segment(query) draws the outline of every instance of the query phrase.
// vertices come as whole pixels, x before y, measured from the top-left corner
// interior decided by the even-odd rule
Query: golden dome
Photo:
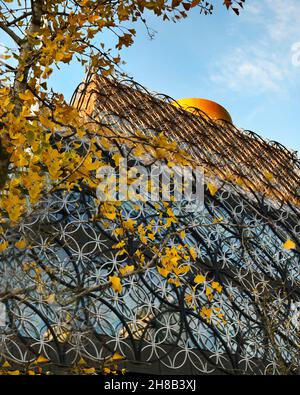
[[[224,107],[217,103],[213,101],[205,99],[199,98],[183,98],[171,103],[176,106],[180,106],[187,111],[194,112],[194,108],[200,109],[202,111],[212,119],[216,121],[220,120],[224,120],[228,122],[232,123],[232,119],[229,113]]]

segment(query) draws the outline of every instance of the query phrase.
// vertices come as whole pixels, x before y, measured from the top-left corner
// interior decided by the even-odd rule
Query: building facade
[[[182,243],[192,249],[195,256],[187,274],[182,275],[181,285],[177,286],[150,264],[145,269],[125,278],[120,294],[106,286],[108,277],[132,261],[131,256],[142,249],[140,240],[131,234],[127,241],[132,254],[122,254],[116,246],[114,221],[94,221],[97,210],[95,193],[87,187],[71,191],[59,190],[44,198],[36,210],[5,236],[14,241],[26,236],[32,247],[24,252],[12,247],[1,253],[2,264],[0,268],[1,302],[6,311],[6,318],[0,327],[0,352],[2,360],[21,366],[42,355],[58,369],[75,365],[82,358],[92,366],[99,366],[116,352],[125,357],[119,364],[128,371],[160,374],[299,374],[299,318],[300,286],[299,239],[300,226],[299,207],[299,161],[294,153],[277,143],[267,141],[252,132],[239,130],[229,122],[214,122],[195,109],[193,114],[173,105],[170,97],[150,93],[136,83],[93,76],[77,89],[71,102],[81,110],[86,122],[103,131],[105,138],[118,139],[132,139],[136,136],[166,136],[188,154],[204,170],[204,203],[190,211],[185,199],[169,203],[176,219],[167,230],[155,204],[148,200],[138,205],[126,200],[119,205],[124,219],[134,221],[144,231],[150,223],[162,245],[177,246]],[[129,167],[135,167],[140,162],[137,154],[126,152]],[[109,163],[114,154],[99,141],[99,150]],[[87,140],[70,136],[70,144],[78,143],[78,149],[87,149]],[[47,291],[48,299],[41,295],[36,283],[42,284]],[[193,280],[200,269],[203,277],[196,285]],[[153,261],[153,255],[144,253],[145,262]],[[177,229],[186,230],[179,241]],[[9,289],[23,290],[12,294]]]

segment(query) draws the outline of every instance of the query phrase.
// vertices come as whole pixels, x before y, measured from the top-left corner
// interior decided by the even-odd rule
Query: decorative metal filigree
[[[297,308],[300,298],[299,232],[300,227],[298,183],[299,162],[293,153],[276,143],[267,142],[251,132],[239,131],[232,124],[216,123],[201,114],[194,115],[170,105],[171,99],[165,96],[151,94],[133,81],[118,82],[112,79],[94,78],[78,88],[73,102],[96,124],[111,131],[133,136],[136,130],[149,134],[164,133],[181,144],[204,169],[208,182],[212,179],[219,190],[212,195],[206,187],[204,206],[193,212],[187,211],[185,201],[172,203],[172,209],[180,220],[171,230],[186,227],[184,242],[194,248],[198,256],[182,286],[177,287],[159,274],[153,265],[125,279],[122,292],[117,295],[107,284],[107,278],[125,264],[130,258],[113,247],[115,223],[108,225],[94,219],[97,212],[94,193],[87,186],[71,191],[58,190],[45,197],[18,226],[7,230],[5,237],[12,242],[9,248],[1,253],[0,280],[0,300],[5,304],[7,313],[5,325],[0,327],[0,341],[1,359],[23,366],[43,355],[58,367],[72,366],[82,358],[98,366],[115,351],[127,357],[123,364],[130,371],[200,374],[224,373],[237,374],[299,374],[299,327]],[[146,227],[151,220],[154,228],[161,228],[161,244],[168,238],[167,245],[177,245],[181,241],[162,226],[157,209],[149,202],[139,203],[139,208],[131,202],[123,202],[121,208],[124,219],[131,218]],[[210,304],[205,294],[206,286],[216,281],[224,288]],[[213,310],[209,319],[205,319],[192,307],[191,298]],[[205,275],[205,282],[195,285],[195,295],[190,294],[193,277],[199,268]],[[23,251],[12,244],[25,237],[31,247]],[[140,240],[133,234],[127,247],[134,251],[140,247]],[[64,140],[66,145],[77,143],[84,148],[87,142],[72,136]],[[288,238],[296,242],[296,249],[284,249],[283,244]],[[133,167],[139,159],[129,155]]]

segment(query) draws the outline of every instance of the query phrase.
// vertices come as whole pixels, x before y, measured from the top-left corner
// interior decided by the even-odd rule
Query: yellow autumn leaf
[[[64,58],[65,54],[63,50],[59,51],[58,50],[55,54],[55,60],[59,62],[60,61]]]
[[[49,129],[53,129],[56,125],[56,124],[46,117],[42,116],[41,114],[39,117],[39,119],[43,126],[44,126]]]
[[[181,231],[179,234],[181,239],[184,239],[185,237],[185,231]]]
[[[133,152],[135,156],[140,157],[141,157],[144,152],[144,147],[141,145],[137,145],[139,146],[136,146]]]
[[[173,270],[176,275],[185,274],[190,270],[190,266],[186,265],[183,265],[178,268],[175,267]]]
[[[10,363],[7,361],[5,361],[2,366],[2,368],[7,368],[11,367]]]
[[[141,264],[144,264],[145,260],[145,257],[143,253],[142,254],[140,250],[137,250],[135,253],[135,254],[139,260],[140,265]]]
[[[24,211],[23,207],[14,207],[13,209],[9,210],[8,209],[9,218],[10,218],[12,222],[17,222],[22,214],[23,210]]]
[[[213,292],[211,288],[208,286],[206,286],[205,291],[206,297],[207,295],[208,300],[212,300],[213,296]]]
[[[123,268],[120,268],[119,270],[122,276],[132,273],[134,270],[134,265],[127,265]]]
[[[159,273],[160,274],[164,277],[167,277],[170,271],[168,269],[159,267],[160,266],[157,266],[157,270]]]
[[[127,219],[129,220],[123,221],[123,225],[125,229],[127,229],[131,231],[134,231],[134,226],[137,222],[138,221],[131,219]]]
[[[123,248],[125,246],[125,242],[123,239],[122,241],[118,243],[113,245],[112,248],[119,249]]]
[[[23,249],[25,248],[27,244],[25,240],[19,240],[19,241],[15,243],[15,246],[19,249]]]
[[[264,175],[268,180],[272,180],[274,177],[274,175],[268,171],[266,171],[265,170]]]
[[[171,208],[170,207],[166,209],[168,210],[166,211],[168,216],[170,217],[174,217],[174,214]]]
[[[1,242],[0,245],[0,252],[1,252],[7,249],[8,247],[8,241],[3,241],[5,242]]]
[[[205,276],[201,275],[197,275],[194,279],[194,282],[198,284],[205,282],[206,280]]]
[[[201,310],[201,313],[202,317],[207,318],[205,319],[209,319],[210,318],[212,313],[212,309],[208,308],[204,306],[203,306]]]
[[[197,254],[194,248],[192,247],[190,247],[189,251],[191,256],[195,261],[197,257]]]
[[[22,82],[24,78],[24,74],[22,74],[17,78],[16,79],[16,80]]]
[[[223,221],[224,217],[218,217],[220,218],[216,218],[213,220],[213,224],[217,224]]]
[[[212,196],[214,196],[218,190],[218,189],[214,184],[210,183],[208,183],[207,186],[209,191]]]
[[[180,278],[173,279],[175,278],[170,278],[166,281],[168,281],[168,283],[173,284],[177,287],[179,287],[181,284],[180,280],[178,279]]]
[[[115,352],[112,357],[112,359],[113,361],[125,359],[123,358],[126,358],[117,352]]]
[[[82,366],[85,365],[86,365],[86,361],[81,357],[78,363],[78,365]]]
[[[112,158],[117,166],[118,165],[119,165],[120,162],[124,159],[122,155],[119,153],[115,153],[112,157]]]
[[[109,276],[109,281],[110,281],[112,285],[112,289],[116,292],[121,293],[122,289],[121,280],[118,276]]]
[[[37,364],[49,362],[49,360],[43,356],[41,355],[32,363]]]
[[[104,216],[105,217],[108,219],[113,220],[116,218],[116,212],[114,211],[102,211],[102,213]]]
[[[94,374],[96,373],[96,369],[93,367],[89,368],[87,368],[83,369],[84,373],[89,375],[90,374]]]
[[[148,233],[147,236],[150,240],[155,241],[155,235],[152,233]]]
[[[287,239],[283,245],[283,248],[288,250],[293,249],[295,249],[296,245],[295,242],[291,241],[293,240],[288,239],[288,241]]]
[[[25,101],[33,100],[34,98],[33,93],[29,90],[28,89],[23,93],[19,93],[19,98]]]
[[[113,234],[117,236],[122,236],[124,234],[124,230],[121,228],[116,228],[113,230]]]
[[[90,156],[86,158],[84,163],[84,167],[89,171],[96,170],[100,167],[100,162],[96,160],[96,161],[93,162],[92,157],[90,157]]]
[[[285,248],[287,250],[292,250],[296,248],[296,245],[294,241],[289,239],[283,244],[283,248]]]
[[[15,370],[13,371],[7,371],[7,374],[10,375],[20,375],[20,371],[19,370]]]
[[[211,286],[213,286],[211,287],[217,291],[217,292],[221,293],[223,287],[217,282],[212,282]]]
[[[185,295],[185,299],[184,297],[185,301],[189,304],[192,303],[193,299],[193,298],[192,294],[189,294]]]
[[[55,295],[54,293],[50,295],[45,299],[45,303],[46,302],[49,304],[53,304],[55,301]]]
[[[156,148],[155,153],[156,158],[161,160],[165,158],[166,157],[168,152],[167,151],[166,149],[162,148]]]

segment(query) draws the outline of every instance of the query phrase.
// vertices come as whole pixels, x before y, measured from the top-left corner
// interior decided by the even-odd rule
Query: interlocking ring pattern
[[[114,223],[108,228],[93,220],[96,208],[94,196],[87,190],[77,191],[57,191],[44,198],[30,215],[16,227],[9,229],[5,236],[11,242],[9,248],[1,253],[0,278],[1,300],[6,306],[7,315],[5,325],[0,328],[0,352],[2,361],[9,360],[19,364],[26,364],[41,354],[59,366],[72,365],[81,358],[97,364],[116,351],[125,356],[131,370],[144,369],[148,372],[159,368],[161,372],[208,374],[223,373],[277,374],[286,371],[299,374],[299,334],[295,306],[300,300],[300,270],[298,249],[288,250],[282,247],[286,239],[299,240],[300,224],[299,208],[295,205],[286,204],[260,193],[250,193],[223,180],[220,189],[213,197],[206,188],[204,206],[193,213],[186,210],[184,202],[171,203],[181,223],[175,226],[193,224],[186,232],[185,241],[197,251],[198,257],[190,271],[191,282],[197,268],[206,273],[206,282],[218,281],[224,288],[216,303],[224,314],[224,321],[218,320],[217,315],[208,322],[195,312],[186,301],[188,287],[182,286],[177,288],[158,273],[154,267],[124,279],[122,292],[118,294],[106,285],[108,276],[123,266],[128,258],[112,248]],[[139,210],[128,201],[122,204],[123,218],[133,218],[146,227],[151,219],[156,227],[160,227],[158,214],[149,202],[141,203]],[[29,241],[30,247],[23,252],[14,247],[14,242],[23,238]],[[208,303],[204,293],[204,283],[195,288],[196,299]],[[51,304],[45,298],[44,293],[57,296]],[[116,127],[121,128],[125,121],[115,117]],[[137,249],[139,241],[132,236],[132,249]],[[170,245],[178,243],[178,236],[174,235],[169,240]],[[37,275],[44,290],[42,294],[37,286]],[[210,226],[215,218],[223,219]]]

